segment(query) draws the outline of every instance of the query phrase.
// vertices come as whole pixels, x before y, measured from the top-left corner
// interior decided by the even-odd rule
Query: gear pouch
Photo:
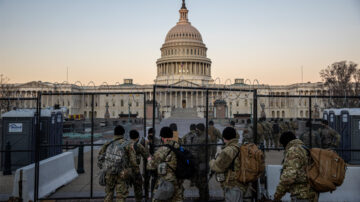
[[[165,175],[167,172],[167,164],[165,163],[160,163],[158,166],[158,171],[157,169],[158,174],[163,175]]]
[[[225,174],[223,173],[216,173],[216,180],[217,182],[221,182],[225,181]]]

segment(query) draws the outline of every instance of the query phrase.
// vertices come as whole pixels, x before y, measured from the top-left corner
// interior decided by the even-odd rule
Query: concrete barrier
[[[70,152],[66,152],[41,161],[40,160],[39,175],[39,198],[44,197],[54,192],[58,188],[70,182],[78,176],[78,175],[75,169],[74,160],[74,155]],[[30,164],[30,165],[17,169],[15,175],[13,189],[13,196],[19,197],[19,190],[20,170],[24,171],[23,172],[22,187],[22,196],[24,201],[33,200],[34,196],[34,178],[35,164]]]
[[[338,201],[355,202],[359,202],[360,180],[360,167],[348,167],[345,178],[344,183],[333,192],[331,193],[320,193],[319,201],[329,202],[333,201],[340,202]],[[276,190],[276,186],[278,185],[280,176],[280,171],[283,166],[277,165],[269,165],[266,167],[267,173],[267,185],[269,194],[272,199]],[[290,201],[290,194],[285,194],[287,196],[283,197],[283,201]]]

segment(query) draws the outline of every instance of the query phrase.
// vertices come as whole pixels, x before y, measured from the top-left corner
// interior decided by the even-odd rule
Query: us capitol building
[[[204,90],[171,89],[172,86],[210,87],[212,88],[241,89],[245,90],[258,89],[258,94],[275,95],[327,95],[327,91],[323,90],[322,83],[303,83],[288,85],[270,85],[252,84],[246,80],[240,78],[231,83],[217,85],[211,74],[211,61],[207,56],[207,48],[200,33],[190,22],[188,18],[188,10],[184,1],[179,11],[180,18],[176,25],[167,33],[164,43],[161,48],[161,57],[156,61],[157,69],[157,74],[154,84],[171,86],[168,89],[157,89],[156,99],[157,105],[157,117],[166,118],[180,111],[191,111],[199,117],[204,116],[206,98]],[[31,97],[36,96],[38,91],[48,93],[53,92],[60,93],[81,93],[76,95],[42,96],[42,107],[50,107],[56,104],[66,107],[69,115],[81,114],[86,118],[91,118],[91,95],[80,95],[86,92],[146,92],[148,112],[152,112],[152,97],[153,84],[145,85],[134,84],[132,79],[124,79],[124,83],[116,85],[90,85],[84,86],[78,82],[74,84],[60,83],[52,83],[36,81],[15,85],[13,96],[20,97]],[[101,118],[108,117],[112,118],[125,117],[130,114],[138,118],[144,118],[144,100],[142,95],[123,95],[104,94],[95,96],[94,108],[94,118]],[[247,92],[209,91],[209,116],[213,118],[233,118],[249,116],[252,112],[252,93]],[[258,103],[258,116],[265,113],[267,118],[306,118],[309,114],[308,99],[292,98],[288,99],[282,98],[259,98]],[[313,117],[320,117],[324,105],[321,99],[317,99],[313,102]],[[14,101],[17,108],[34,108],[36,105],[34,101]],[[152,117],[152,113],[146,116]]]

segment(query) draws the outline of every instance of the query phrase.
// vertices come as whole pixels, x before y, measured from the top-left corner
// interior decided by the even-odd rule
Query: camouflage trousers
[[[114,193],[114,189],[116,192],[116,202],[125,202],[126,199],[128,195],[128,187],[125,180],[121,179],[118,175],[106,174],[105,179],[106,179],[106,183],[105,190],[106,193],[104,201],[107,202],[113,202]]]
[[[208,201],[209,199],[209,189],[208,185],[207,174],[205,173],[200,173],[202,174],[198,174],[193,178],[191,180],[195,185],[198,188],[199,192],[199,200],[197,201]]]
[[[265,136],[266,148],[268,148],[273,145],[273,139],[271,135],[272,134],[266,134]]]
[[[143,182],[142,177],[139,171],[137,174],[136,172],[132,179],[131,177],[130,183],[134,188],[134,193],[136,202],[141,202],[143,197],[143,186],[142,188]]]
[[[278,148],[279,146],[279,142],[280,134],[278,133],[274,133],[273,135],[272,133],[272,137],[274,144],[275,148]]]
[[[171,182],[174,184],[174,193],[172,198],[168,200],[165,201],[169,202],[182,202],[183,200],[183,192],[184,192],[182,184],[183,182],[179,180],[180,181],[175,181]],[[156,192],[159,185],[160,179],[157,179],[157,181],[155,187],[155,188],[152,194]],[[156,200],[154,199],[151,201],[156,202],[160,202],[160,200]]]

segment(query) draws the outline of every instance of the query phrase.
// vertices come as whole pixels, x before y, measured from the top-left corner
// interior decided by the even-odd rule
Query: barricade
[[[41,161],[40,160],[39,193],[39,197],[43,197],[48,195],[54,192],[58,188],[70,182],[75,179],[78,175],[75,168],[74,161],[74,157],[72,152],[66,152]],[[35,164],[30,164],[30,165],[17,169],[15,175],[13,189],[13,196],[19,197],[19,181],[22,180],[22,193],[23,201],[28,201],[34,199],[34,174]],[[20,179],[20,170],[24,171],[23,172],[22,179]]]
[[[346,176],[343,184],[331,193],[329,192],[320,194],[319,201],[329,202],[334,201],[340,201],[355,202],[359,201],[359,197],[358,193],[360,189],[360,167],[348,167],[346,172]],[[276,190],[276,186],[278,185],[280,177],[280,171],[282,167],[281,165],[269,165],[266,167],[267,173],[267,183],[268,193],[272,199]],[[290,196],[288,193],[281,199],[285,201],[290,201]]]

